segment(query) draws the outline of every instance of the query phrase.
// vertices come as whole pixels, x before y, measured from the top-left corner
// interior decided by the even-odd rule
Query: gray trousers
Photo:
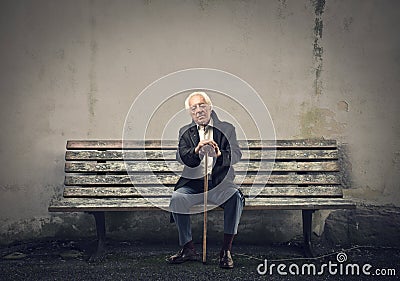
[[[170,203],[170,209],[178,229],[179,235],[179,243],[181,247],[192,240],[192,236],[190,218],[191,208],[195,205],[204,204],[204,193],[197,188],[186,186],[184,186],[173,192]],[[213,188],[212,187],[208,193],[208,203],[222,207],[224,210],[224,233],[229,234],[237,234],[237,230],[244,205],[244,196],[237,188],[233,187]],[[211,186],[211,180],[208,185]]]

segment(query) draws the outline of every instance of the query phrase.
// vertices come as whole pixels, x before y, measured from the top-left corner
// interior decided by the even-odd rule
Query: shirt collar
[[[211,117],[210,120],[208,124],[206,126],[206,130],[208,130],[208,129],[213,127],[213,121]],[[203,126],[196,124],[197,130],[200,130]]]

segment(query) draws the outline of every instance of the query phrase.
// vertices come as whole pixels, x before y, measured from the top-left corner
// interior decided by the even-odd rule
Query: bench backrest
[[[175,159],[177,141],[135,141],[123,142],[119,140],[67,141],[65,170],[66,174],[63,197],[119,197],[140,197],[144,196],[169,197],[183,167]],[[340,184],[337,144],[335,140],[280,140],[276,141],[240,140],[238,144],[242,147],[243,160],[235,165],[236,181],[246,195],[253,195],[258,194],[258,198],[267,197],[315,197],[338,198],[343,196]]]

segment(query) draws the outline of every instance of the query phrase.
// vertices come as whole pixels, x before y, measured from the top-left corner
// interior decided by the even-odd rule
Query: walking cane
[[[204,172],[204,204],[203,231],[203,254],[202,261],[204,265],[206,262],[207,240],[207,213],[208,191],[208,179],[209,181],[208,174],[208,158],[209,156],[214,157],[216,157],[216,153],[214,148],[210,145],[206,145],[202,147],[201,151],[205,158],[204,167],[205,165]]]
[[[203,232],[203,254],[202,261],[204,265],[206,262],[207,241],[207,211],[208,191],[208,154],[207,149],[204,158],[205,156],[205,160],[204,167],[205,165],[204,185],[204,205]]]

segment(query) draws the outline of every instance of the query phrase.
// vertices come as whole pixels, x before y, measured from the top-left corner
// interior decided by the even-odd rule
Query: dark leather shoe
[[[219,264],[220,268],[230,269],[234,268],[234,265],[233,260],[231,256],[231,252],[228,250],[222,250],[220,254],[220,260]]]
[[[183,248],[176,254],[166,259],[167,262],[171,264],[179,264],[188,261],[197,261],[199,260],[199,256],[196,252],[195,249],[185,248]]]

